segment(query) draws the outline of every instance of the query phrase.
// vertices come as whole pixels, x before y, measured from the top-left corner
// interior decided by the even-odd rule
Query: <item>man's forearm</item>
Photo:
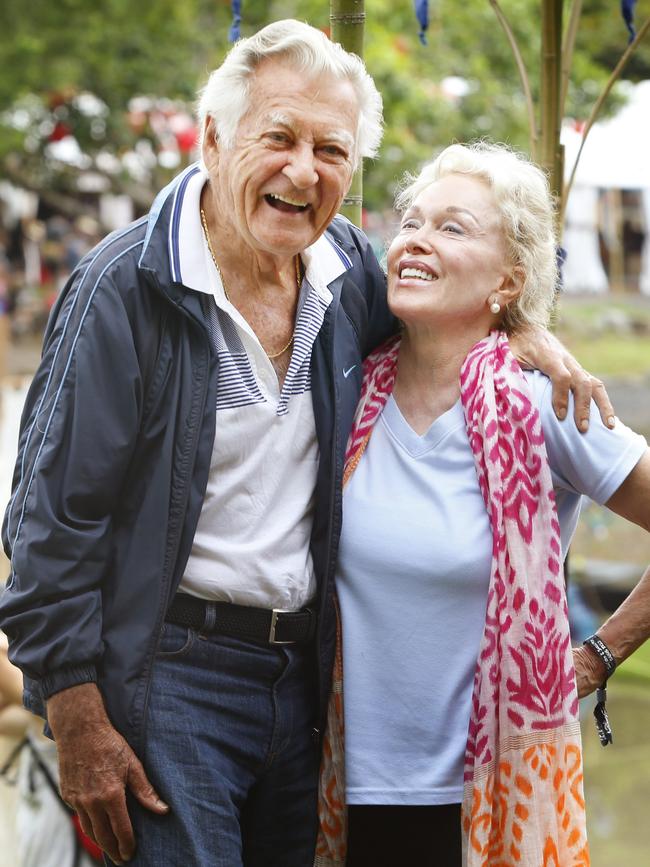
[[[574,420],[580,431],[585,432],[589,426],[591,399],[595,401],[604,424],[611,428],[615,424],[614,412],[603,383],[585,371],[554,335],[546,329],[528,327],[509,338],[512,351],[522,367],[526,367],[539,369],[551,379],[553,392],[552,401],[555,412],[559,419],[566,418],[570,391],[574,397]]]

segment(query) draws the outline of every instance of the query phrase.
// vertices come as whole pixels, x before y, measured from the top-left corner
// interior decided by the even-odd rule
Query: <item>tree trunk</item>
[[[364,50],[365,8],[365,0],[330,0],[330,11],[331,39],[335,42],[339,42],[346,50],[363,58]],[[363,196],[363,169],[361,165],[353,178],[349,192],[344,200],[341,212],[356,225],[361,226],[361,216]]]

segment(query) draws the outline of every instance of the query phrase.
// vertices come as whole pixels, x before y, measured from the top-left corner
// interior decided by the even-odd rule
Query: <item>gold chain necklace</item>
[[[212,247],[207,225],[207,221],[204,209],[201,207],[200,212],[202,225],[208,248],[212,258],[213,262],[221,280],[227,302],[232,303],[226,288],[225,282]],[[270,360],[274,360],[284,354],[291,346],[294,340],[294,333],[292,333],[290,340],[280,351],[274,354],[270,354],[265,350],[267,356]],[[300,258],[297,254],[294,259],[296,282],[298,290],[300,290],[301,282],[301,271]]]

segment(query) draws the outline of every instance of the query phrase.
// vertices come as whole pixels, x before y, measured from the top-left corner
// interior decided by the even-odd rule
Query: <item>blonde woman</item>
[[[321,786],[321,832],[317,865],[345,863],[345,801],[349,812],[348,866],[453,867],[503,863],[527,865],[588,865],[577,700],[602,685],[610,671],[650,635],[650,569],[628,600],[586,647],[571,652],[562,563],[577,523],[582,493],[650,530],[650,452],[644,439],[618,422],[609,430],[593,410],[588,434],[554,416],[549,379],[537,372],[523,373],[509,350],[508,338],[528,325],[547,325],[556,282],[552,204],[546,180],[538,168],[505,148],[482,144],[447,147],[400,195],[401,227],[387,254],[389,308],[403,322],[403,333],[366,359],[361,397],[346,457],[343,523],[337,580],[342,629],[342,655],[337,666]]]

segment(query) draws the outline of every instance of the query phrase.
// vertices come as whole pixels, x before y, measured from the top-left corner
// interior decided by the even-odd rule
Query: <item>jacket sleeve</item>
[[[42,360],[30,389],[23,414],[12,496],[3,523],[3,543],[12,566],[9,581],[0,601],[0,625],[10,640],[10,658],[27,678],[26,705],[40,713],[43,700],[64,688],[97,679],[97,667],[102,657],[102,595],[111,592],[106,580],[110,572],[112,516],[119,507],[120,493],[137,434],[142,401],[140,370],[133,336],[123,299],[112,279],[89,268],[73,277],[53,313],[46,335]]]

